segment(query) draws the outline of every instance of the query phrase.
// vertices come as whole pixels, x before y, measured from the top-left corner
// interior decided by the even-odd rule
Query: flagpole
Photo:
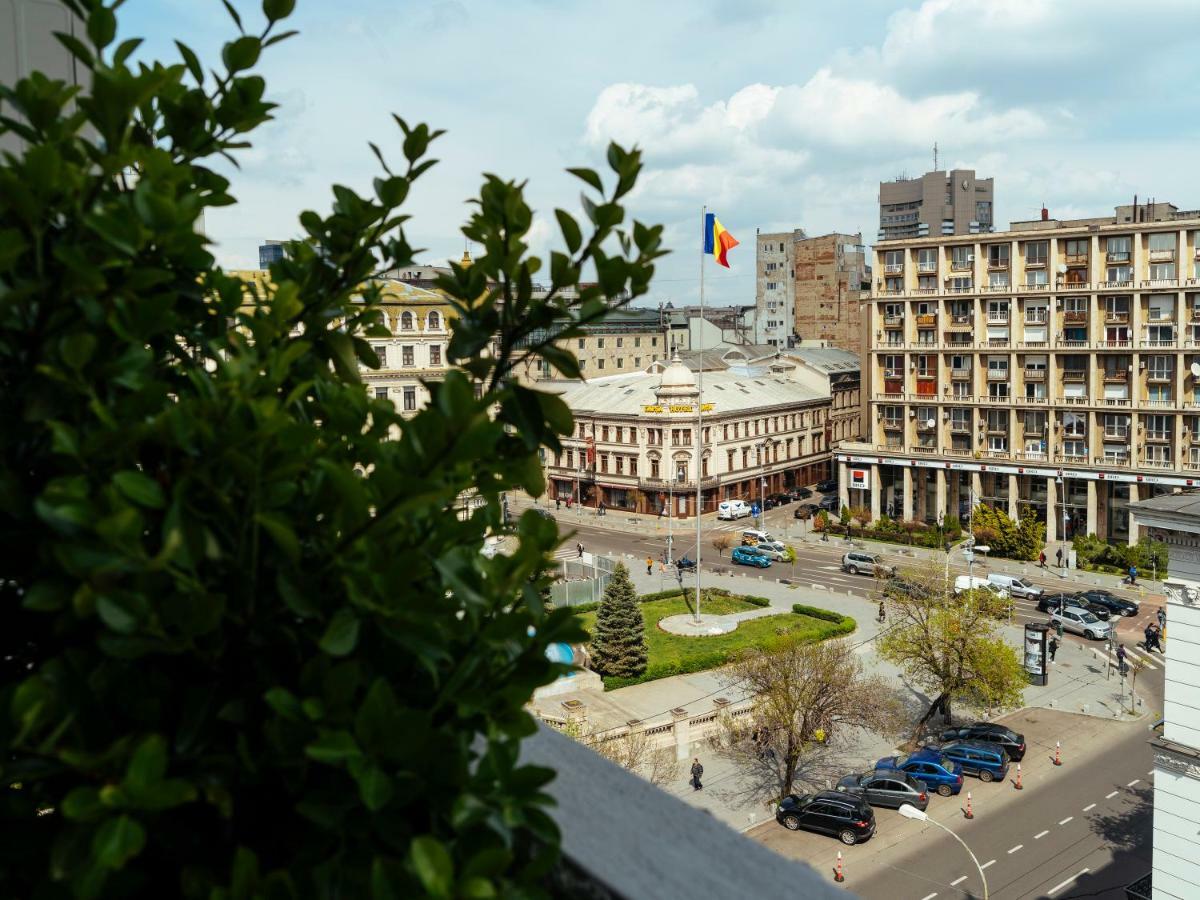
[[[697,625],[701,624],[701,564],[702,530],[702,477],[703,443],[702,409],[703,405],[702,392],[703,370],[703,337],[705,325],[704,312],[704,289],[705,247],[706,241],[702,241],[700,264],[699,296],[700,316],[698,332],[699,349],[697,373],[697,443],[696,476],[697,480],[696,499],[696,534],[697,538],[696,559],[696,594],[694,612],[694,620]],[[707,205],[702,207],[702,228],[707,225]]]

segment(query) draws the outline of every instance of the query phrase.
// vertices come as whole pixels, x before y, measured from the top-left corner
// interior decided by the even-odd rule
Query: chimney
[[[1049,221],[1049,215],[1047,207],[1044,204],[1041,210],[1041,221]]]

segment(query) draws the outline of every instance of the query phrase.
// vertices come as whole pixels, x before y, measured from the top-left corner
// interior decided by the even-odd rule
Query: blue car
[[[751,547],[741,546],[733,549],[731,556],[734,563],[762,568],[768,568],[771,564],[771,559],[767,556]]]
[[[905,772],[922,781],[930,788],[936,790],[939,795],[947,797],[958,794],[962,790],[963,778],[962,767],[937,749],[924,748],[911,754],[881,758],[876,764],[876,770],[896,770]]]
[[[979,741],[956,741],[941,746],[940,751],[944,756],[959,764],[964,773],[975,775],[985,782],[990,782],[997,779],[1002,780],[1006,777],[1009,765],[1009,757],[1002,747]]]

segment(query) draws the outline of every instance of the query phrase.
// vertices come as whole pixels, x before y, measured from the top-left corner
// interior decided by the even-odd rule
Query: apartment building
[[[807,237],[801,228],[790,232],[756,234],[756,342],[778,347],[792,346],[795,342],[794,322],[795,318],[795,268],[793,254],[796,243]]]
[[[826,477],[831,463],[827,437],[831,396],[790,375],[795,364],[786,362],[755,375],[732,370],[704,372],[702,400],[695,372],[677,358],[652,372],[561,384],[561,396],[574,413],[577,433],[563,440],[563,452],[546,459],[550,496],[559,499],[575,498],[583,504],[655,514],[673,502],[675,516],[694,516],[696,505],[696,478],[700,478],[704,512],[711,512],[724,499],[756,500],[795,484],[810,484]],[[702,433],[698,432],[696,402],[702,403]]]
[[[992,178],[977,178],[974,169],[957,169],[948,171],[933,171],[916,178],[901,177],[879,185],[880,212],[878,237],[879,241],[946,235],[985,233],[993,232],[994,187]]]
[[[875,517],[888,508],[907,519],[965,514],[972,501],[998,505],[1014,517],[1029,512],[1046,522],[1049,541],[1067,540],[1084,531],[1112,541],[1137,541],[1137,527],[1130,524],[1129,503],[1200,482],[1200,247],[1200,210],[1180,211],[1168,204],[1119,208],[1115,216],[1074,221],[1042,220],[1014,223],[1007,233],[887,241],[874,247],[876,269],[884,274],[869,300],[864,374],[869,407],[863,443],[845,446],[839,456],[842,495],[866,502]]]
[[[584,379],[643,371],[653,363],[669,360],[673,351],[689,347],[687,327],[674,327],[660,309],[627,307],[612,311],[604,321],[583,326],[584,335],[559,341],[558,345],[576,355]],[[518,380],[525,383],[563,378],[542,359],[519,365],[516,370]],[[530,337],[531,343],[543,340],[545,335],[539,331]]]

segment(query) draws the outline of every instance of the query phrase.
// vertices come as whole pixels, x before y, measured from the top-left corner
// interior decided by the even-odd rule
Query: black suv
[[[1079,592],[1076,596],[1078,600],[1085,601],[1087,609],[1095,613],[1098,606],[1108,610],[1111,614],[1129,617],[1135,616],[1139,610],[1139,606],[1134,602],[1115,595],[1108,591],[1100,589],[1090,589]]]
[[[1105,621],[1109,620],[1112,614],[1108,608],[1102,605],[1090,603],[1086,598],[1076,594],[1059,593],[1043,594],[1038,601],[1038,609],[1043,612],[1059,612],[1063,608],[1075,606],[1090,611],[1099,619]]]
[[[813,497],[813,491],[806,487],[800,487],[792,490],[792,494],[797,499],[807,499]]]
[[[1026,751],[1024,736],[1000,724],[983,722],[979,722],[943,731],[940,738],[942,742],[965,740],[984,743],[1004,749],[1011,760],[1016,763],[1022,760]]]
[[[815,485],[815,489],[820,492],[826,492],[836,490],[838,485],[836,480],[829,479],[831,480],[823,480]]]
[[[777,805],[776,820],[790,830],[806,830],[838,837],[844,844],[851,845],[867,840],[873,835],[876,826],[873,810],[863,799],[834,791],[824,791],[814,794],[788,795]]]

